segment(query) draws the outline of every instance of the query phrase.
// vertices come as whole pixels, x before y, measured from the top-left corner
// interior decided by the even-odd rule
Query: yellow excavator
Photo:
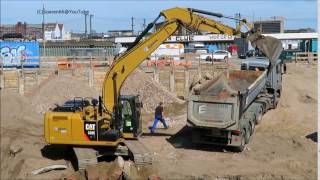
[[[105,149],[114,149],[113,154],[119,155],[129,153],[133,154],[134,161],[140,161],[141,163],[151,160],[140,154],[145,153],[145,151],[136,139],[141,135],[142,131],[140,112],[142,104],[138,96],[121,96],[120,93],[121,86],[126,79],[138,66],[142,62],[177,30],[179,26],[183,26],[192,31],[199,30],[214,33],[241,36],[247,38],[267,55],[280,48],[275,47],[279,45],[275,39],[269,39],[263,36],[258,32],[253,32],[252,26],[244,19],[239,20],[239,26],[233,28],[208,18],[207,16],[212,16],[220,18],[228,18],[221,14],[189,8],[181,8],[178,7],[162,11],[158,17],[151,23],[146,28],[136,39],[132,46],[123,54],[114,61],[106,73],[103,85],[102,95],[98,99],[88,98],[77,98],[67,102],[62,106],[58,106],[54,110],[45,113],[44,122],[44,127],[45,141],[49,144],[63,144],[72,146],[78,159],[78,168],[81,169],[87,165],[95,163],[98,155],[107,155]],[[160,17],[164,17],[165,20],[159,28],[152,34],[146,37],[147,33],[154,27]],[[241,28],[243,25],[247,25],[249,31],[242,33]],[[271,49],[263,43],[266,39],[273,46]],[[199,14],[208,15],[203,16]]]

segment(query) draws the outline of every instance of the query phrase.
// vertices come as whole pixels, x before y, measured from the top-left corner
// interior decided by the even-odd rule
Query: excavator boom
[[[281,42],[276,39],[269,39],[265,38],[259,34],[254,34],[252,30],[252,25],[248,24],[246,20],[239,20],[240,24],[238,27],[234,28],[195,13],[200,13],[218,17],[224,17],[222,14],[209,12],[190,8],[189,9],[176,7],[171,9],[165,10],[159,14],[167,19],[162,26],[154,33],[142,41],[141,40],[144,36],[152,27],[159,18],[160,16],[152,23],[149,24],[145,31],[143,31],[130,48],[124,54],[114,61],[104,79],[102,97],[107,112],[113,112],[119,96],[120,90],[123,83],[133,70],[164,42],[177,30],[180,25],[182,25],[190,30],[199,30],[222,34],[233,35],[238,35],[243,37],[248,36],[248,40],[262,50],[269,57],[275,60],[279,56],[282,49],[280,51]],[[248,25],[249,31],[243,34],[240,30],[242,25]],[[279,52],[272,55],[272,52]]]
[[[162,11],[160,15],[165,18],[163,25],[153,34],[141,41],[144,36],[152,27],[159,18],[159,17],[152,23],[148,25],[145,31],[143,31],[130,48],[121,56],[113,62],[104,79],[102,97],[107,112],[113,112],[119,96],[120,90],[123,83],[133,70],[141,63],[176,31],[181,24],[189,30],[198,30],[221,34],[234,35],[246,36],[252,32],[250,28],[249,32],[243,33],[240,30],[242,25],[246,24],[249,28],[253,27],[244,20],[240,20],[240,26],[233,28],[221,23],[195,13],[201,13],[218,17],[225,17],[221,14],[193,9],[180,8],[178,7]],[[266,45],[262,41],[261,35],[256,35],[249,41],[255,42],[261,47]],[[279,43],[272,41],[273,44]]]

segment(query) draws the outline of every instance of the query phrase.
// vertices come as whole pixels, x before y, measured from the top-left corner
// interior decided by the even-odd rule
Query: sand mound
[[[1,92],[1,162],[6,162],[1,164],[1,179],[53,179],[59,176],[62,172],[54,171],[37,176],[31,175],[30,172],[35,169],[49,165],[65,163],[64,157],[55,157],[53,158],[47,157],[47,154],[42,152],[46,146],[43,135],[43,114],[57,104],[61,104],[76,97],[97,97],[101,94],[93,88],[88,86],[87,82],[77,77],[65,75],[66,76],[56,76],[52,77],[31,94],[27,97],[14,93],[6,91]],[[123,94],[130,94],[134,95],[139,94],[144,104],[144,111],[151,112],[160,100],[167,105],[174,102],[182,102],[175,95],[167,91],[162,85],[155,82],[141,71],[135,71],[127,80],[123,88]],[[14,157],[8,153],[12,148],[22,149]]]
[[[36,90],[30,98],[31,104],[35,106],[36,111],[41,114],[43,114],[51,108],[56,106],[54,104],[63,104],[65,101],[74,99],[76,97],[91,97],[98,98],[99,94],[94,88],[88,86],[86,82],[75,77],[71,76],[67,76],[63,77],[59,76],[55,76],[46,83]]]
[[[37,113],[43,114],[51,108],[55,106],[55,104],[61,104],[68,100],[72,100],[76,97],[92,97],[97,98],[102,93],[96,91],[93,87],[89,87],[87,82],[83,81],[76,77],[70,76],[65,77],[57,76],[51,78],[47,83],[42,85],[39,89],[36,90],[30,98],[32,104],[35,108]],[[152,80],[150,77],[140,70],[136,70],[131,74],[125,82],[120,93],[126,95],[139,95],[144,105],[143,109],[148,113],[153,112],[153,111],[157,104],[161,101],[166,105],[173,103],[183,103],[183,101],[177,98],[175,94],[172,93],[167,90],[160,84]]]
[[[3,91],[1,97],[1,127],[8,129],[16,129],[21,127],[26,128],[32,127],[34,125],[39,124],[37,125],[42,124],[42,121],[40,121],[41,117],[34,109],[34,108],[30,103],[28,99],[23,96],[19,95],[19,94],[6,91]]]
[[[45,144],[43,137],[43,116],[36,112],[35,107],[31,104],[29,99],[16,93],[5,91],[1,92],[1,162],[6,162],[1,164],[1,175],[0,179],[47,179],[51,177],[47,175],[45,176],[30,177],[30,172],[35,168],[39,168],[56,162],[52,160],[43,158],[40,150]],[[16,154],[8,153],[15,149],[21,149]],[[52,179],[55,176],[51,176]],[[50,173],[55,174],[56,172]]]

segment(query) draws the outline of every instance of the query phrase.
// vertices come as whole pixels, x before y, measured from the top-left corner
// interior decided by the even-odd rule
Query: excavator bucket
[[[269,59],[270,63],[269,69],[271,69],[274,65],[278,59],[283,49],[281,41],[275,38],[269,36],[265,36],[261,35],[260,31],[258,30],[259,31],[247,37],[253,47],[256,47],[265,54],[265,56]]]

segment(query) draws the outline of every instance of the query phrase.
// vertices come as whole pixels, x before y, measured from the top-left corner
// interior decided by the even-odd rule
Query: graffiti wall
[[[1,64],[2,62],[4,68],[15,68],[13,67],[19,68],[23,67],[24,68],[38,68],[39,66],[39,43],[37,42],[20,42],[6,41],[2,41],[4,42],[0,42],[0,56]]]

